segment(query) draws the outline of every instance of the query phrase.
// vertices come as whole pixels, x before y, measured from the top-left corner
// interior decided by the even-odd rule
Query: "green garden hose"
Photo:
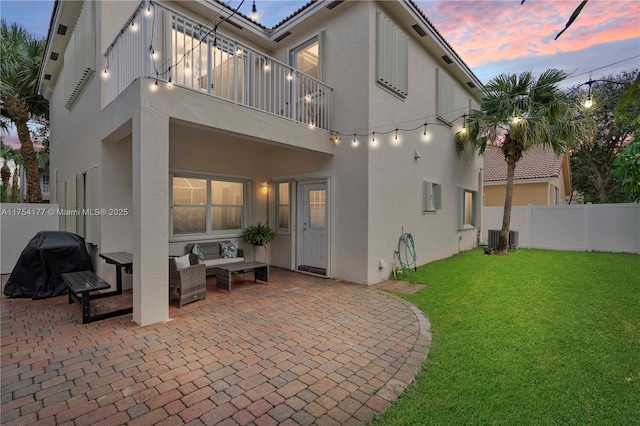
[[[403,233],[400,238],[398,244],[398,249],[396,253],[400,265],[402,269],[409,269],[413,266],[414,271],[417,270],[416,257],[415,247],[413,238],[410,233]]]

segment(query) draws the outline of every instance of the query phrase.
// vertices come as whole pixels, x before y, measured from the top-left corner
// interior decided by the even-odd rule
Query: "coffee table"
[[[254,271],[254,281],[260,280],[261,281],[268,282],[269,268],[266,263],[258,262],[243,262],[217,266],[216,276],[217,288],[224,289],[231,293],[231,284],[233,280],[233,275],[240,273],[242,273]]]

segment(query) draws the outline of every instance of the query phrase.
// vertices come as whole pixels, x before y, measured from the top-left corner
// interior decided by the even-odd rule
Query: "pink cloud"
[[[428,17],[463,59],[471,68],[502,60],[509,60],[521,57],[540,56],[582,50],[592,45],[636,38],[640,37],[640,1],[605,1],[591,0],[574,23],[558,40],[554,40],[555,35],[563,28],[579,1],[536,1],[528,0],[522,7],[518,0],[502,1],[418,1],[419,5]]]

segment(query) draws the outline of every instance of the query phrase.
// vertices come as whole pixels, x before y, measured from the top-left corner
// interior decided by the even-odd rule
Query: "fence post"
[[[534,227],[533,214],[533,208],[532,204],[528,204],[527,207],[528,231],[528,235],[527,248],[531,249],[533,246]]]
[[[592,251],[591,233],[592,215],[592,203],[587,201],[585,208],[585,251]]]

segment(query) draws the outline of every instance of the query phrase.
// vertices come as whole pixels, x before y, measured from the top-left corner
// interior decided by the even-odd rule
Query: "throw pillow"
[[[205,256],[203,251],[201,247],[197,244],[194,244],[192,251],[192,253],[197,255],[198,257],[198,261],[199,263],[204,261],[205,260]]]
[[[186,255],[180,257],[176,257],[175,260],[177,270],[180,270],[186,268],[190,266],[189,255],[190,254],[186,254]]]
[[[238,247],[238,243],[236,242],[221,242],[220,245],[220,257],[223,258],[235,258],[237,257]]]

